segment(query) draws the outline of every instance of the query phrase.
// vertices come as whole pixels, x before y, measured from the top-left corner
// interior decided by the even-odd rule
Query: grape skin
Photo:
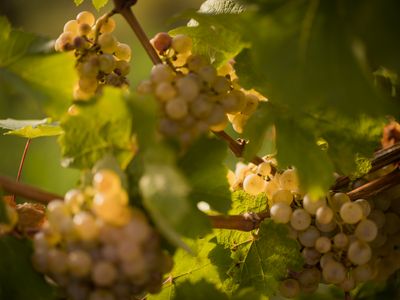
[[[350,244],[347,254],[348,259],[354,264],[357,265],[361,265],[365,264],[369,262],[372,256],[371,248],[370,247],[367,243],[357,240]]]
[[[376,237],[378,233],[378,229],[376,225],[373,221],[366,219],[367,220],[362,220],[357,226],[355,230],[355,236],[359,239],[366,242],[370,242],[374,240]]]
[[[290,222],[291,226],[296,230],[301,231],[306,229],[310,226],[311,222],[311,216],[303,209],[297,209],[293,211]]]
[[[356,203],[351,202],[347,202],[342,205],[340,209],[340,215],[344,222],[348,224],[355,224],[359,222],[363,216],[363,212],[361,206]]]
[[[279,288],[279,291],[282,296],[286,298],[295,298],[300,292],[300,286],[297,280],[293,279],[287,279],[283,281],[282,281]]]
[[[291,207],[285,203],[281,202],[279,202],[275,204],[270,208],[271,219],[277,223],[281,223],[285,224],[289,222],[291,217],[292,211]]]
[[[255,174],[250,174],[245,177],[243,183],[243,190],[252,195],[257,195],[262,192],[265,188],[265,184],[266,184],[263,178]]]

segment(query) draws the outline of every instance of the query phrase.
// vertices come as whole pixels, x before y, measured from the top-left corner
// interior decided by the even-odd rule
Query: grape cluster
[[[77,15],[76,19],[68,21],[65,25],[63,33],[59,36],[55,43],[55,47],[56,51],[74,51],[77,58],[76,68],[79,75],[79,81],[74,88],[73,96],[75,100],[89,100],[104,85],[108,85],[120,87],[127,84],[126,76],[130,70],[131,49],[127,44],[119,43],[116,38],[112,33],[115,28],[115,21],[107,15],[101,17],[96,21],[94,15],[86,10]]]
[[[50,202],[47,208],[47,221],[42,228],[34,237],[34,253],[32,259],[34,267],[40,272],[45,274],[63,289],[67,295],[68,299],[79,300],[120,300],[126,300],[141,296],[146,292],[155,293],[159,292],[161,288],[163,275],[172,268],[172,259],[160,249],[159,238],[155,231],[151,228],[145,217],[139,210],[133,209],[128,206],[128,197],[121,185],[119,177],[113,172],[109,170],[101,170],[94,175],[93,185],[83,190],[73,189],[66,194],[64,201],[56,200]]]
[[[274,159],[265,157],[264,162],[258,165],[238,163],[235,173],[231,172],[228,176],[233,190],[242,189],[252,195],[266,194],[271,219],[277,223],[286,224],[289,230],[289,236],[297,241],[301,246],[301,253],[305,262],[302,272],[289,272],[288,277],[281,282],[280,292],[284,297],[291,298],[296,297],[301,291],[312,293],[318,288],[319,283],[334,284],[346,292],[353,290],[358,284],[369,281],[384,281],[396,271],[400,269],[400,204],[398,200],[400,195],[400,184],[368,200],[360,199],[352,201],[346,193],[338,192],[329,194],[319,199],[314,199],[300,189],[296,169],[288,169],[278,173]]]
[[[223,131],[231,119],[235,131],[241,132],[247,119],[257,108],[260,96],[254,92],[244,91],[238,84],[237,79],[232,78],[234,72],[230,63],[218,70],[203,56],[192,54],[192,39],[185,35],[170,36],[166,33],[159,33],[151,41],[154,47],[158,52],[163,62],[153,67],[150,78],[140,83],[138,87],[139,93],[149,93],[154,94],[161,107],[160,132],[169,137],[175,137],[183,144],[188,144],[198,136],[210,130]]]

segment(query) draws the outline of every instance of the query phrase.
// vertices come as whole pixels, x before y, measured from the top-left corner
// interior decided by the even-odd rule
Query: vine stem
[[[21,159],[17,175],[16,180],[18,183],[21,177],[23,168],[26,158],[31,142],[31,139],[28,138],[25,145],[23,153]],[[16,196],[14,193],[12,196],[12,202],[15,203],[15,200]]]
[[[162,61],[157,52],[151,44],[148,37],[134,14],[131,8],[138,1],[127,0],[114,0],[115,7],[113,12],[121,14],[126,21],[128,23],[148,55],[154,65],[161,64]],[[215,135],[227,142],[230,149],[235,155],[237,157],[243,157],[243,154],[246,143],[242,140],[235,140],[228,134],[224,131],[212,131]],[[257,165],[263,162],[263,159],[257,156],[256,156],[250,161]]]

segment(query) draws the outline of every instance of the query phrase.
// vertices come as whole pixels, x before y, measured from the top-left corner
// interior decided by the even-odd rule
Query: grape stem
[[[112,13],[117,13],[121,14],[126,21],[134,32],[143,47],[154,65],[161,64],[162,60],[161,59],[154,48],[151,44],[148,37],[137,19],[132,11],[131,7],[138,1],[120,0],[114,0],[115,7]],[[227,142],[230,149],[235,155],[237,157],[242,157],[246,143],[242,140],[235,140],[228,134],[224,131],[212,131],[215,135]],[[263,162],[262,158],[256,156],[250,161],[257,165]]]
[[[22,172],[23,168],[26,158],[31,142],[31,139],[28,138],[26,142],[25,146],[21,159],[17,175],[16,179],[17,183],[20,179],[22,175]],[[12,196],[12,202],[15,203],[15,200],[16,196],[14,193]]]

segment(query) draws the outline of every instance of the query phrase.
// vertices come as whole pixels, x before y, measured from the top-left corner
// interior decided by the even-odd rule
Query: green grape
[[[264,191],[265,183],[266,183],[263,178],[255,174],[250,174],[245,177],[245,178],[243,182],[243,190],[252,195],[257,195]]]
[[[96,285],[101,286],[109,286],[113,284],[117,277],[118,272],[116,268],[112,263],[105,261],[99,261],[94,264],[91,275],[93,281]]]
[[[167,103],[165,107],[165,111],[168,117],[172,119],[177,120],[184,118],[188,113],[188,107],[187,103],[184,99],[180,98],[176,98],[167,102]]]
[[[68,255],[67,263],[69,272],[75,277],[79,278],[84,277],[90,273],[92,265],[92,260],[90,256],[86,251],[80,250],[72,250]]]
[[[298,279],[299,282],[302,290],[303,291],[307,293],[313,293],[318,287],[319,283],[321,279],[321,272],[316,268],[312,268],[310,269],[306,269],[299,274]]]
[[[366,217],[371,213],[371,207],[368,201],[364,199],[359,199],[354,202],[359,205],[361,206],[363,212],[363,216]]]
[[[122,43],[118,43],[115,50],[115,55],[119,60],[130,61],[131,57],[131,49],[129,46],[129,45]]]
[[[99,65],[99,70],[107,74],[111,73],[116,67],[116,62],[114,56],[110,54],[105,54],[107,53],[99,55],[98,59]]]
[[[313,199],[307,194],[306,194],[303,199],[303,206],[306,211],[310,214],[312,215],[316,215],[317,208],[318,209],[326,205],[326,203],[325,199],[316,199],[318,200]],[[328,224],[330,221],[329,219],[329,221]]]
[[[198,74],[202,80],[209,84],[212,84],[215,80],[217,76],[217,72],[215,68],[214,67],[210,65],[199,67]]]
[[[214,81],[212,85],[212,89],[218,94],[226,94],[230,89],[230,83],[228,79],[224,77],[220,76],[217,76]]]
[[[198,96],[200,91],[200,87],[198,86],[197,82],[194,78],[187,76],[179,78],[176,82],[176,86],[178,90],[179,95],[187,101],[191,101]]]
[[[328,224],[332,222],[334,214],[333,210],[329,207],[324,205],[316,209],[316,221],[321,224]]]
[[[289,205],[291,205],[291,204],[293,200],[293,196],[291,192],[287,190],[283,189],[280,189],[273,193],[272,198],[272,203],[281,203],[279,202],[285,203]]]
[[[366,243],[362,241],[356,240],[350,244],[347,254],[348,259],[354,264],[357,265],[361,265],[365,264],[369,262],[372,256],[372,252],[370,246]]]
[[[174,76],[174,74],[170,67],[166,65],[162,64],[154,65],[151,71],[151,80],[156,83],[160,83],[166,81],[170,82],[171,81],[173,80]]]
[[[186,53],[191,51],[192,47],[192,39],[186,35],[180,34],[178,35],[177,35],[172,38],[171,47],[178,53]]]
[[[293,211],[290,221],[291,226],[296,230],[301,231],[305,230],[306,229],[310,226],[311,222],[311,216],[303,209],[298,208]]]
[[[190,103],[190,112],[197,118],[203,119],[208,117],[210,114],[213,108],[213,104],[209,102],[205,96],[201,95],[195,99]]]
[[[384,227],[386,221],[386,217],[384,213],[380,210],[374,210],[369,214],[368,219],[372,220],[377,225],[378,229],[383,228],[383,225]]]
[[[331,261],[335,261],[334,256],[335,255],[331,252],[330,252],[323,254],[321,257],[320,261],[320,265],[322,269],[325,268],[326,264]]]
[[[340,215],[344,222],[348,224],[355,224],[359,222],[363,216],[363,211],[361,207],[361,206],[356,203],[352,202],[346,202],[341,206],[340,211]]]
[[[175,97],[177,93],[176,90],[172,84],[168,82],[162,82],[158,84],[155,90],[155,95],[162,101],[167,101],[174,98]]]
[[[334,236],[333,240],[334,244],[335,247],[340,249],[344,249],[348,246],[349,242],[349,240],[348,236],[344,233],[338,233]]]
[[[116,62],[115,68],[114,72],[119,75],[121,76],[125,76],[129,74],[130,70],[130,65],[127,61],[121,60],[117,61]]]
[[[136,261],[141,259],[142,257],[141,249],[139,247],[137,243],[130,242],[132,241],[130,240],[123,240],[125,241],[120,241],[117,246],[117,254],[120,260],[127,263],[132,262],[130,263],[136,262]]]
[[[316,240],[320,237],[320,233],[317,228],[313,226],[309,226],[305,231],[299,232],[299,233],[298,237],[301,244],[306,247],[314,247]]]
[[[74,226],[77,233],[82,240],[86,241],[90,241],[94,240],[98,237],[99,233],[99,229],[95,219],[94,216],[87,212],[82,211],[75,215],[73,219]]]
[[[322,275],[325,281],[328,283],[338,284],[344,281],[346,277],[346,270],[344,266],[340,263],[333,260],[331,260],[326,263],[322,271]]]
[[[369,242],[373,241],[376,237],[378,233],[378,229],[376,225],[373,221],[366,219],[361,221],[360,221],[355,230],[355,236],[359,239],[366,242]]]
[[[48,265],[48,271],[54,274],[59,274],[64,273],[66,272],[68,268],[67,259],[68,258],[66,253],[60,250],[53,248],[49,250],[47,257]]]
[[[306,264],[312,266],[316,265],[320,260],[321,255],[319,251],[316,250],[318,249],[312,248],[307,248],[307,247],[303,249],[302,254],[303,257]]]
[[[98,39],[98,43],[100,46],[102,51],[106,53],[112,54],[116,49],[117,45],[117,41],[115,37],[110,33],[103,33],[105,34],[101,34]]]
[[[87,11],[83,11],[79,13],[76,18],[78,24],[83,24],[85,23],[91,26],[93,26],[95,22],[95,18],[93,14]]]
[[[326,233],[327,233],[331,232],[335,230],[337,226],[337,224],[334,220],[327,224],[322,224],[317,221],[316,220],[315,224],[320,231]]]
[[[221,131],[225,129],[228,123],[228,120],[223,109],[220,105],[215,105],[207,120],[208,124],[209,124],[210,130],[217,131]]]
[[[121,181],[118,175],[114,172],[110,170],[104,169],[97,172],[96,173],[93,178],[93,186],[96,191],[106,195],[113,195],[119,193],[121,190]]]
[[[92,30],[91,26],[89,24],[85,23],[82,23],[78,25],[78,32],[80,36],[86,36],[90,34]]]
[[[340,209],[344,203],[350,202],[350,198],[344,193],[335,193],[331,198],[332,209],[335,211],[340,211]]]
[[[300,291],[300,286],[297,280],[293,279],[286,279],[280,283],[279,291],[282,296],[286,298],[294,298],[299,295]]]
[[[67,22],[66,22],[63,29],[63,32],[69,32],[73,34],[73,35],[77,35],[78,33],[78,22],[75,20],[71,20]]]
[[[116,26],[114,19],[110,18],[102,17],[98,19],[98,20],[96,23],[97,26],[100,26],[100,33],[110,33],[114,31]]]
[[[270,209],[271,218],[274,222],[278,223],[282,223],[285,224],[289,222],[291,217],[292,211],[291,207],[287,204],[282,202],[278,202],[273,205]]]
[[[330,238],[323,236],[322,236],[318,238],[315,243],[315,248],[318,252],[322,253],[326,253],[330,251],[332,246]]]
[[[348,275],[339,285],[340,288],[345,292],[349,292],[355,288],[356,287],[356,283],[354,277],[350,275]]]

